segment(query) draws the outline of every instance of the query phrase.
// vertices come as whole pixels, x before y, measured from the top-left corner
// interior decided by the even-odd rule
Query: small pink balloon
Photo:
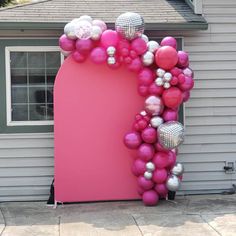
[[[67,51],[73,51],[75,48],[75,40],[67,38],[67,37],[64,33],[59,39],[59,45],[62,50]]]
[[[179,81],[178,78],[179,77],[173,76],[170,82],[170,84],[174,86],[178,84]]]
[[[184,83],[181,83],[177,86],[183,91],[188,91],[192,89],[194,85],[194,81],[192,77],[185,76],[185,80]]]
[[[107,58],[106,50],[104,48],[100,47],[98,47],[94,48],[91,52],[90,57],[93,62],[97,64],[100,64],[106,62]]]
[[[129,55],[131,45],[130,47],[130,45],[129,41],[125,39],[122,39],[118,41],[118,44],[117,49],[120,55],[124,56],[124,57]]]
[[[138,159],[135,160],[132,167],[132,172],[133,172],[135,176],[143,175],[146,170],[146,162],[145,162],[142,160],[138,158]]]
[[[72,54],[72,56],[75,61],[80,63],[85,61],[86,59],[86,57],[84,55],[77,51],[74,51]]]
[[[139,72],[142,68],[142,62],[140,58],[138,57],[134,59],[133,59],[129,65],[128,64],[128,69],[129,69],[134,72]]]
[[[142,85],[138,86],[138,94],[141,96],[145,97],[149,95],[149,87],[147,86]]]
[[[141,38],[138,38],[134,39],[131,43],[131,48],[135,51],[136,51],[137,54],[140,55],[144,54],[147,50],[147,45],[145,41]]]
[[[155,164],[156,168],[161,169],[162,169],[168,166],[168,154],[165,152],[159,152],[156,154],[155,155],[153,159],[153,163]]]
[[[141,145],[142,141],[140,134],[137,132],[131,132],[127,134],[126,134],[124,138],[124,142],[127,147],[131,149],[136,149]]]
[[[194,73],[191,68],[186,68],[184,69],[183,70],[183,74],[186,76],[194,78]]]
[[[132,50],[130,50],[129,54],[132,59],[134,59],[138,57],[138,53],[137,55],[136,51]]]
[[[167,179],[167,173],[166,169],[156,169],[153,174],[153,178],[152,178],[155,183],[160,184],[164,183]]]
[[[93,26],[99,26],[102,30],[102,32],[106,30],[107,30],[107,26],[105,22],[101,20],[93,20],[92,23]]]
[[[152,83],[149,87],[149,89],[148,90],[150,95],[152,95],[161,96],[164,90],[163,86],[158,86],[154,83]]]
[[[90,52],[93,47],[93,41],[90,39],[78,39],[76,42],[76,47],[77,51],[81,53],[82,54],[86,54]]]
[[[181,67],[182,68],[187,67],[189,64],[189,58],[187,53],[183,51],[178,51],[178,61],[177,66]]]
[[[143,143],[145,144],[140,145],[139,149],[138,150],[137,154],[139,158],[146,162],[150,161],[153,157],[155,152],[153,145],[147,144]]]
[[[166,108],[162,114],[162,119],[163,117],[164,121],[168,122],[166,121],[177,121],[178,119],[178,111],[168,108]]]
[[[190,91],[184,91],[183,94],[183,102],[187,102],[189,100],[190,96]]]
[[[153,188],[154,184],[152,180],[149,180],[147,179],[143,176],[139,176],[138,179],[138,185],[142,188],[146,190],[148,190],[152,188]]]
[[[144,142],[149,143],[155,143],[157,140],[157,133],[156,129],[155,129],[151,127],[147,127],[147,128],[143,130],[141,136]]]
[[[175,38],[170,36],[163,38],[161,42],[161,46],[170,46],[176,49],[177,47],[177,42]]]
[[[145,191],[144,189],[139,186],[138,185],[137,190],[138,193],[141,197]]]
[[[176,162],[176,154],[174,152],[170,151],[168,153],[168,166],[170,170],[175,164]]]
[[[154,80],[153,73],[151,69],[147,68],[144,68],[139,72],[138,77],[138,83],[139,85],[143,85],[148,86],[152,84]]]
[[[178,83],[181,84],[185,82],[185,76],[182,72],[180,75],[179,73],[178,79]]]
[[[160,197],[165,198],[166,198],[167,194],[168,194],[168,190],[165,184],[157,184],[154,189],[155,189],[155,190],[158,194]]]
[[[182,69],[178,68],[179,67],[175,67],[171,69],[170,72],[172,75],[172,76],[176,76],[177,77],[183,72]]]
[[[158,141],[155,145],[156,150],[160,152],[168,152],[169,150],[164,148]]]
[[[147,113],[154,116],[155,115],[159,115],[163,112],[164,106],[163,102],[161,98],[157,96],[152,96],[154,95],[150,96],[145,100],[145,109]]]
[[[112,30],[107,30],[102,33],[100,41],[102,46],[106,49],[107,48],[110,46],[116,47],[118,43],[119,39],[118,33],[116,31]]]
[[[142,196],[143,203],[147,206],[156,206],[159,200],[159,196],[158,196],[157,192],[156,192],[153,190],[148,190],[150,191],[145,191]]]

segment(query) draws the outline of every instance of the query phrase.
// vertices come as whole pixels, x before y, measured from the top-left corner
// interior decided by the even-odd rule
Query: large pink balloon
[[[167,110],[166,108],[162,114],[162,118],[165,119],[163,120],[167,122],[168,121],[177,121],[178,119],[178,111],[171,109],[167,108]]]
[[[152,96],[154,95],[150,96],[145,100],[145,109],[147,113],[154,116],[155,115],[160,115],[163,111],[164,107],[163,102],[161,98],[157,96]]]
[[[141,85],[148,86],[152,84],[154,80],[153,72],[152,70],[148,68],[145,68],[141,70],[138,75],[138,83]]]
[[[136,159],[133,164],[132,169],[132,170],[134,174],[134,175],[139,176],[139,175],[143,175],[146,170],[146,162],[144,162],[144,161],[140,159]]]
[[[93,47],[93,41],[90,39],[80,39],[79,41],[79,38],[76,42],[76,47],[77,51],[81,53],[82,54],[86,54],[90,52]]]
[[[153,158],[155,151],[153,145],[149,144],[145,144],[145,143],[143,144],[139,147],[138,152],[137,154],[139,158],[140,158],[144,161],[146,162],[151,160]]]
[[[164,183],[167,179],[167,173],[166,169],[162,168],[164,169],[156,169],[153,174],[153,178],[152,178],[155,183],[160,184]]]
[[[126,134],[124,138],[124,142],[127,147],[131,149],[136,149],[141,145],[142,141],[142,140],[139,133],[137,132],[131,132],[127,134]]]
[[[152,128],[153,127],[149,127],[145,129],[142,132],[141,136],[144,142],[149,143],[155,143],[157,140],[157,133],[156,129]]]
[[[162,95],[162,98],[165,105],[166,106],[170,108],[174,109],[178,108],[180,104],[181,104],[183,99],[182,94],[182,92],[176,87],[172,87],[170,88],[165,90]]]
[[[148,190],[150,191],[145,191],[142,196],[143,203],[147,206],[153,206],[157,205],[158,201],[159,201],[159,197],[157,193],[158,192],[156,192],[153,190]]]
[[[177,64],[178,60],[178,57],[177,52],[173,47],[169,46],[164,46],[157,50],[157,51],[155,55],[155,60],[157,65],[161,68],[165,70],[169,70],[173,68]]]
[[[59,45],[61,48],[62,49],[65,51],[73,51],[75,48],[75,40],[74,40],[67,38],[67,37],[64,33],[59,39]]]
[[[170,46],[174,48],[175,50],[177,47],[177,43],[176,39],[170,36],[166,36],[168,37],[163,38],[161,42],[161,46]]]
[[[144,176],[140,176],[139,178],[138,176],[138,185],[142,188],[146,190],[152,189],[154,185],[153,181],[151,180],[147,180]]]
[[[100,47],[98,47],[94,48],[91,52],[90,57],[93,62],[97,64],[100,64],[106,62],[107,58],[106,50],[104,48]]]
[[[141,38],[137,38],[133,40],[131,44],[131,48],[135,51],[136,51],[137,54],[140,55],[144,54],[147,50],[147,45],[145,41]]]
[[[105,48],[109,48],[107,47],[112,46],[116,47],[118,43],[119,39],[118,33],[116,31],[112,30],[106,30],[102,33],[101,37],[100,42],[101,40],[101,45]]]
[[[179,84],[178,87],[183,91],[188,91],[192,89],[194,85],[194,81],[192,77],[185,76],[185,80],[184,83]]]
[[[160,197],[165,198],[167,196],[168,192],[168,190],[165,184],[157,184],[154,189],[155,189],[155,190],[158,194]]]
[[[155,155],[153,159],[153,163],[155,164],[156,168],[160,169],[164,168],[168,166],[168,154],[164,152],[159,152],[156,154]]]

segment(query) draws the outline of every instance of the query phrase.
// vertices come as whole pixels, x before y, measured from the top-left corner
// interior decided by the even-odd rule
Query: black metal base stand
[[[172,191],[168,191],[168,200],[174,200],[175,198],[176,192]]]

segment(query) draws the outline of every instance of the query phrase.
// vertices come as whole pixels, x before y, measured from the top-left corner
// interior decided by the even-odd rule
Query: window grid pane
[[[56,74],[60,66],[59,62],[60,60],[60,53],[56,51],[51,52],[10,52],[11,64],[11,89],[12,105],[11,103],[12,111],[12,121],[28,121],[53,120],[53,86]],[[25,77],[22,77],[22,73],[18,73],[18,69],[25,70]],[[23,63],[21,62],[25,60],[24,67],[22,67]],[[16,68],[19,64],[21,67]],[[25,81],[21,81],[22,78]]]

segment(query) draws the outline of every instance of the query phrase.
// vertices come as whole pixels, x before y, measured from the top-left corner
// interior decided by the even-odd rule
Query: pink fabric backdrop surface
[[[140,112],[143,106],[143,99],[137,94],[137,75],[129,71],[125,66],[115,70],[110,68],[105,64],[97,65],[89,61],[79,64],[69,57],[64,62],[60,69],[56,78],[54,89],[54,123],[55,145],[55,200],[63,202],[75,202],[109,200],[116,200],[139,199],[140,197],[137,193],[137,180],[131,172],[131,166],[135,157],[135,152],[128,150],[123,143],[123,137],[125,133],[131,130],[131,126],[136,113]]]

